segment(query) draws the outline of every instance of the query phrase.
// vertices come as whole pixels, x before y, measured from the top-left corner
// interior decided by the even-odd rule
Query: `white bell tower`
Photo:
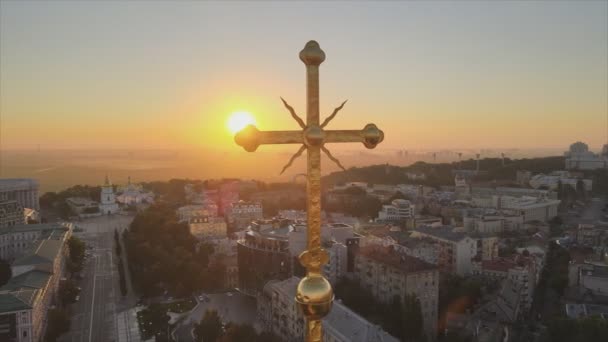
[[[115,200],[115,195],[111,184],[107,175],[106,175],[104,184],[101,188],[100,203],[99,208],[101,213],[105,215],[113,214],[118,212],[118,205]]]

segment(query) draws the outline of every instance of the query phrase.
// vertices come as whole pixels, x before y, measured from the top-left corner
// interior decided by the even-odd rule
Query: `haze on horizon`
[[[278,99],[282,95],[300,114],[305,112],[305,68],[296,56],[307,40],[316,39],[328,56],[321,68],[321,101],[322,117],[345,99],[350,100],[330,127],[359,129],[372,121],[385,131],[386,141],[378,147],[378,153],[399,149],[470,148],[566,148],[572,141],[583,140],[594,150],[606,143],[608,106],[608,2],[384,2],[332,3],[82,2],[0,2],[0,100],[2,149],[35,149],[39,144],[45,149],[214,149],[245,154],[233,141],[225,122],[234,111],[251,111],[260,129],[296,129],[296,125]],[[269,152],[282,148],[264,147]]]

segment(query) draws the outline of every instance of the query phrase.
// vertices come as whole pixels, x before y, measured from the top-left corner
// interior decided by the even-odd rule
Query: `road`
[[[79,301],[72,305],[72,319],[70,332],[63,337],[61,341],[81,341],[94,342],[117,341],[140,341],[137,329],[137,324],[133,314],[133,301],[121,296],[119,286],[119,277],[114,252],[114,229],[121,230],[131,222],[132,217],[116,215],[88,219],[76,224],[85,231],[76,234],[90,247],[90,253],[82,273],[83,278],[79,286],[82,288]]]
[[[190,333],[196,323],[200,322],[204,314],[208,310],[216,310],[224,323],[231,322],[241,324],[249,324],[253,326],[258,330],[257,323],[257,312],[255,299],[244,295],[234,291],[232,296],[225,294],[212,294],[206,295],[210,298],[210,302],[200,302],[193,310],[178,326],[175,331],[175,336],[177,341],[192,341]]]

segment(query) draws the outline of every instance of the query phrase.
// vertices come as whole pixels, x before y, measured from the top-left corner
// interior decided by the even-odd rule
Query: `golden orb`
[[[334,296],[331,284],[322,276],[318,274],[313,274],[303,278],[298,285],[295,299],[307,319],[312,320],[319,320],[326,316],[330,312]]]
[[[236,133],[234,137],[235,142],[249,152],[253,152],[257,149],[260,144],[259,139],[259,130],[255,126],[251,125],[247,125],[246,127]]]
[[[379,143],[383,141],[384,137],[383,131],[377,128],[376,124],[367,124],[363,130],[363,143],[366,148],[371,149],[375,148]]]
[[[325,54],[316,41],[312,40],[307,42],[303,50],[299,54],[299,58],[303,61],[305,65],[317,66],[321,64],[325,59]]]

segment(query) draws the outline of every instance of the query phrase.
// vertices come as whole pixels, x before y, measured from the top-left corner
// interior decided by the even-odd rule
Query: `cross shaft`
[[[321,248],[321,164],[320,151],[326,153],[328,157],[342,167],[338,160],[334,158],[324,146],[325,143],[341,143],[362,142],[366,148],[373,148],[384,139],[384,133],[373,124],[368,124],[361,130],[327,130],[323,129],[335,116],[344,105],[346,101],[336,108],[332,114],[320,125],[319,112],[319,66],[325,59],[325,54],[321,49],[316,41],[309,41],[299,55],[306,66],[307,80],[306,123],[298,117],[293,108],[282,99],[286,107],[303,130],[293,131],[260,131],[251,124],[235,135],[235,142],[250,152],[255,151],[260,145],[271,144],[302,144],[301,148],[291,159],[284,170],[306,149],[307,152],[307,249],[299,257],[301,263],[307,270],[307,274],[298,285],[295,299],[306,317],[307,324],[306,335],[307,341],[322,342],[321,319],[328,314],[331,309],[334,295],[330,283],[322,276],[322,267],[329,259],[327,252]]]

